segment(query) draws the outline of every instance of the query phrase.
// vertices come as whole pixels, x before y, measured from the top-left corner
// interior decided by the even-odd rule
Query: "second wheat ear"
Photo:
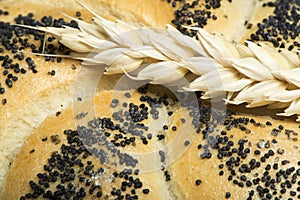
[[[237,44],[230,42],[218,33],[210,34],[203,29],[197,28],[198,41],[182,34],[173,27],[168,25],[164,30],[132,26],[121,20],[110,21],[93,12],[85,4],[81,4],[87,9],[94,14],[93,22],[89,23],[73,18],[78,23],[79,29],[68,27],[59,28],[51,27],[37,27],[38,30],[47,32],[55,37],[63,44],[72,50],[71,58],[82,60],[83,66],[100,63],[107,65],[106,74],[129,73],[143,66],[136,76],[138,80],[148,80],[154,84],[165,84],[177,81],[189,73],[193,73],[197,78],[189,84],[180,89],[191,91],[204,91],[202,98],[208,99],[224,91],[227,95],[225,102],[238,105],[246,102],[248,107],[266,106],[270,108],[284,108],[284,112],[277,115],[288,116],[297,115],[300,122],[300,56],[284,49],[280,52],[264,44],[256,44],[248,41],[244,44]],[[207,83],[213,83],[209,87]]]

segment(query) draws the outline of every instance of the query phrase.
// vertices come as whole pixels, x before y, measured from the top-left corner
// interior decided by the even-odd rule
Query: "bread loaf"
[[[144,131],[143,135],[128,134],[123,131],[104,128],[107,133],[96,135],[97,140],[107,141],[117,151],[124,151],[130,155],[118,153],[115,157],[106,146],[93,150],[87,148],[77,125],[82,119],[85,123],[111,117],[115,124],[120,123],[113,113],[118,109],[128,110],[130,102],[139,106],[144,103],[150,110],[149,103],[141,102],[140,98],[145,95],[134,91],[117,91],[118,81],[122,75],[108,75],[102,77],[93,103],[77,95],[86,90],[91,90],[87,84],[78,92],[78,77],[84,69],[78,61],[65,58],[47,58],[30,54],[31,49],[36,53],[52,53],[53,47],[47,45],[51,43],[58,48],[65,48],[58,54],[68,54],[68,49],[62,46],[51,36],[36,32],[25,33],[30,47],[25,48],[23,61],[14,49],[20,50],[22,41],[17,36],[18,28],[13,29],[11,25],[2,24],[3,28],[14,34],[11,39],[11,47],[3,50],[3,76],[0,87],[2,102],[0,109],[0,145],[1,149],[0,180],[1,199],[53,198],[58,199],[94,199],[98,198],[111,199],[254,199],[285,199],[298,197],[299,155],[297,142],[299,125],[292,119],[271,119],[272,113],[265,109],[241,110],[240,106],[231,108],[237,113],[222,110],[218,111],[203,105],[188,107],[173,96],[164,102],[158,103],[159,111],[158,119],[150,112],[149,117],[140,121],[154,129],[153,131]],[[114,1],[99,0],[84,2],[108,19],[118,18],[137,26],[163,27],[172,23],[183,33],[193,37],[193,33],[179,25],[189,25],[181,16],[187,16],[193,20],[198,19],[195,14],[190,16],[187,11],[201,13],[205,9],[204,18],[210,12],[208,19],[192,25],[203,26],[207,31],[220,33],[233,42],[242,43],[247,39],[255,41],[263,39],[270,47],[297,50],[297,32],[289,29],[287,33],[279,34],[283,42],[276,43],[278,36],[263,38],[264,34],[258,23],[268,23],[263,19],[273,15],[273,11],[289,5],[297,10],[297,2],[277,1],[273,4],[266,1],[199,1],[187,2],[153,0],[141,1]],[[33,13],[34,17],[29,16],[16,18],[27,25],[38,25],[31,18],[40,19],[47,13],[55,18],[63,17],[68,20],[62,13],[88,21],[92,18],[92,14],[75,2],[63,1],[21,1],[1,1],[0,8],[10,14],[2,16],[4,21],[13,23],[16,11],[25,16],[29,13]],[[155,87],[147,96],[164,99],[161,94],[167,89]],[[101,157],[103,154],[112,159],[125,159],[125,164],[113,164]],[[69,158],[64,158],[71,155],[83,161],[71,165]],[[134,138],[127,146],[125,137]],[[72,154],[74,148],[85,153]],[[63,163],[63,168],[57,162],[68,162],[68,169]],[[57,20],[55,25],[60,26],[65,22]],[[84,144],[73,143],[81,138]],[[128,106],[122,106],[124,101],[128,102]],[[77,26],[74,22],[65,25]],[[47,41],[43,47],[43,36]],[[2,42],[4,37],[6,33],[2,31]],[[274,29],[282,29],[276,24]],[[12,44],[20,44],[15,49]],[[45,25],[49,18],[44,18]],[[61,156],[63,161],[57,161]],[[13,41],[14,36],[18,42]],[[37,45],[35,49],[31,44]]]

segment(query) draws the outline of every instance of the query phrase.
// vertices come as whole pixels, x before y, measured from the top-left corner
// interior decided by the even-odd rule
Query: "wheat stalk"
[[[37,29],[53,35],[63,44],[75,52],[71,53],[72,58],[82,60],[84,65],[103,63],[108,66],[106,70],[107,74],[127,73],[139,70],[135,79],[140,80],[149,80],[154,84],[162,84],[175,82],[183,77],[188,73],[192,73],[198,77],[188,85],[181,88],[190,91],[204,91],[202,98],[206,99],[211,98],[224,90],[227,95],[225,101],[230,104],[237,104],[247,103],[247,107],[255,107],[267,105],[271,108],[285,108],[284,112],[277,115],[286,116],[297,115],[300,122],[300,59],[298,55],[283,49],[281,53],[263,44],[256,44],[248,41],[244,44],[236,44],[228,41],[218,33],[210,34],[203,29],[195,28],[198,33],[198,41],[180,33],[172,26],[168,26],[163,30],[158,30],[141,27],[134,27],[120,20],[110,21],[98,15],[81,2],[84,7],[94,14],[95,18],[91,24],[72,18],[78,22],[79,29],[70,28],[38,27]],[[214,83],[209,87],[207,83]]]

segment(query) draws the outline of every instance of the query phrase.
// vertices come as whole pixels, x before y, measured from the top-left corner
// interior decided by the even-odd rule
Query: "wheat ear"
[[[61,28],[47,27],[38,27],[37,29],[48,33],[56,37],[63,44],[75,52],[71,53],[72,58],[82,60],[84,65],[103,63],[108,66],[106,70],[106,74],[128,73],[140,69],[135,78],[139,80],[149,80],[154,84],[162,84],[175,82],[183,77],[188,73],[193,73],[197,78],[188,85],[181,88],[190,91],[203,91],[203,99],[211,98],[223,91],[227,93],[226,103],[238,105],[246,102],[248,107],[266,106],[270,108],[285,108],[284,112],[277,115],[286,116],[297,115],[300,122],[300,59],[298,55],[284,49],[280,52],[263,44],[256,44],[248,41],[244,44],[237,44],[228,41],[221,35],[217,33],[211,34],[200,28],[194,28],[198,33],[198,40],[185,36],[169,25],[163,30],[132,26],[120,20],[110,21],[98,15],[81,2],[83,6],[94,14],[93,23],[88,23],[72,18],[78,22],[79,29],[68,27]],[[208,82],[214,85],[208,86]]]

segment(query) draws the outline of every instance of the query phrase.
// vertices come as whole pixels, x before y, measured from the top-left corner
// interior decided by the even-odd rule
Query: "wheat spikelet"
[[[297,54],[284,50],[279,52],[263,44],[256,44],[249,41],[245,44],[235,44],[228,41],[218,33],[211,34],[200,28],[196,28],[199,41],[179,33],[173,26],[167,26],[165,30],[158,30],[141,27],[134,27],[120,20],[110,21],[103,18],[92,11],[85,4],[79,2],[86,8],[93,13],[95,17],[92,23],[88,23],[72,18],[77,21],[80,28],[76,29],[68,27],[61,28],[47,27],[38,27],[37,29],[53,35],[63,44],[73,50],[71,57],[82,60],[84,65],[103,63],[108,66],[106,70],[106,74],[129,73],[139,69],[135,79],[140,80],[149,80],[154,84],[164,84],[174,82],[182,78],[188,73],[192,73],[198,77],[188,85],[181,88],[190,91],[204,91],[202,98],[210,98],[222,91],[227,93],[226,103],[237,104],[248,103],[247,107],[255,107],[267,105],[271,108],[285,108],[284,113],[278,113],[278,115],[286,116],[297,115],[300,122],[300,59]],[[208,82],[214,85],[208,86]]]

